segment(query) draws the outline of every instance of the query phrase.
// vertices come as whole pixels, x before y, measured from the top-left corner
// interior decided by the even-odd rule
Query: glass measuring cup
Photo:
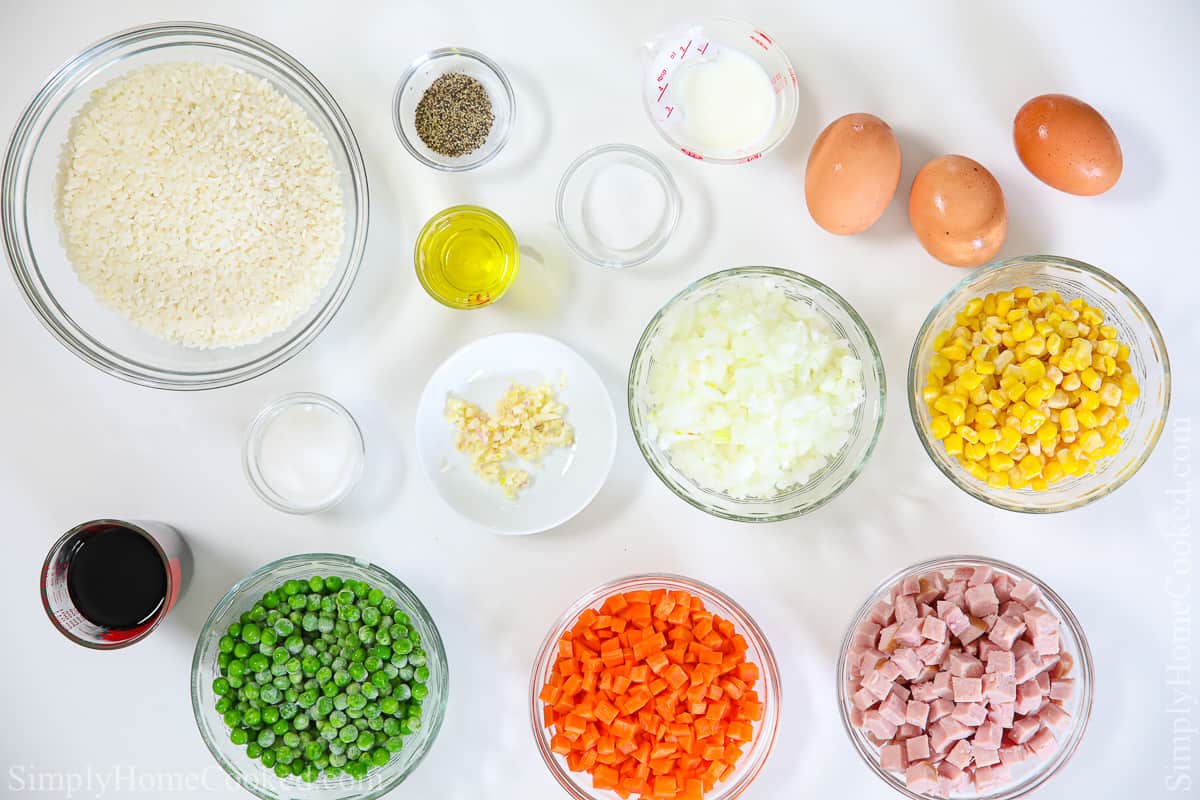
[[[652,38],[642,49],[645,61],[642,79],[642,97],[645,110],[656,130],[666,141],[689,157],[710,163],[733,164],[756,160],[782,142],[791,130],[798,111],[799,93],[796,75],[785,53],[772,37],[749,23],[726,18],[709,18],[685,22]],[[763,70],[773,96],[770,121],[759,135],[731,146],[705,144],[689,128],[689,98],[681,86],[685,72],[714,62],[720,59],[748,60]]]

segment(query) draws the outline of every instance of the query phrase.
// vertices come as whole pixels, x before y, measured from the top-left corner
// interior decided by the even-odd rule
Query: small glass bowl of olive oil
[[[519,267],[518,241],[509,226],[495,213],[477,206],[457,205],[446,209],[433,216],[424,226],[417,239],[415,251],[415,266],[419,281],[429,295],[442,304],[455,309],[470,309],[486,306],[500,298],[515,280]]]

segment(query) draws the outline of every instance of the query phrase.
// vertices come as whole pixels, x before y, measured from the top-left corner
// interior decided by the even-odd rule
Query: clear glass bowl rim
[[[1116,277],[1095,266],[1070,258],[1051,255],[1026,255],[996,262],[972,271],[958,282],[935,304],[919,328],[910,353],[907,375],[908,402],[911,419],[923,448],[932,463],[958,488],[976,499],[1000,509],[1031,514],[1059,513],[1084,506],[1108,496],[1122,486],[1140,470],[1155,449],[1169,414],[1171,390],[1171,372],[1168,354],[1161,332],[1153,317],[1137,295]],[[921,358],[920,345],[937,317],[947,306],[961,302],[968,287],[988,275],[1025,264],[1049,264],[1077,269],[1093,278],[1110,284],[1146,319],[1150,336],[1161,354],[1165,398],[1153,435],[1131,470],[1092,495],[1056,507],[1044,507],[1010,504],[992,495],[985,484],[946,467],[935,455],[934,448],[940,445],[921,424],[920,412],[921,392],[924,376],[917,373]]]
[[[389,780],[378,784],[367,782],[361,795],[354,795],[352,800],[375,800],[400,785],[421,764],[436,740],[444,721],[446,704],[449,691],[449,675],[444,643],[434,620],[415,592],[389,571],[372,562],[343,554],[329,553],[300,553],[279,558],[258,568],[234,584],[217,602],[202,626],[192,658],[190,685],[194,721],[209,752],[230,778],[261,800],[282,800],[251,781],[244,780],[240,772],[230,764],[210,740],[200,719],[209,712],[200,707],[199,682],[203,644],[213,636],[218,617],[237,600],[250,584],[280,568],[313,563],[313,569],[319,571],[323,563],[334,563],[346,570],[379,573],[371,576],[413,599],[411,615],[420,617],[432,635],[432,640],[422,644],[431,655],[435,654],[445,672],[442,693],[437,702],[438,711],[432,725],[422,728],[424,735],[419,744],[421,750],[406,770],[399,772]],[[343,795],[341,800],[350,800],[351,796]]]
[[[764,705],[764,714],[752,746],[735,770],[747,769],[732,783],[719,785],[705,800],[732,800],[742,794],[760,773],[774,747],[782,708],[782,682],[775,654],[762,630],[744,608],[722,591],[702,581],[671,573],[645,573],[626,576],[599,585],[579,597],[554,621],[540,647],[531,671],[530,686],[530,719],[533,736],[545,764],[562,789],[575,800],[602,800],[616,795],[609,793],[598,795],[582,787],[549,748],[549,738],[542,723],[542,702],[539,698],[544,678],[552,667],[557,642],[564,631],[584,609],[594,606],[614,592],[651,588],[686,591],[715,598],[724,608],[709,610],[729,617],[743,636],[763,654],[763,663],[759,664],[762,682],[769,688],[768,698],[772,701]]]
[[[1093,657],[1081,624],[1065,601],[1043,580],[1023,569],[1005,561],[975,555],[950,555],[922,561],[900,570],[886,578],[875,588],[852,618],[843,638],[836,667],[839,714],[845,732],[861,758],[876,775],[895,790],[912,800],[931,800],[932,795],[912,792],[898,779],[879,765],[877,756],[867,748],[849,719],[845,675],[847,658],[855,631],[868,615],[872,605],[908,575],[961,566],[987,566],[1033,582],[1050,602],[1079,645],[1075,666],[1086,692],[1082,701],[1080,714],[1075,717],[1068,741],[1049,761],[1043,762],[1046,768],[1027,777],[1025,786],[1015,793],[1008,792],[985,795],[986,800],[1014,800],[1027,794],[1042,785],[1061,770],[1070,760],[1085,735],[1093,707],[1095,684]]]
[[[857,479],[869,461],[878,443],[886,414],[887,387],[886,374],[878,345],[870,329],[854,307],[838,293],[819,280],[790,269],[764,266],[744,266],[717,271],[694,281],[667,301],[647,324],[636,346],[631,363],[627,385],[627,407],[635,440],[644,459],[659,480],[676,495],[692,506],[711,515],[736,522],[767,523],[789,520],[816,510],[832,501]],[[848,316],[869,344],[871,364],[880,378],[878,409],[870,439],[859,461],[840,483],[824,497],[807,506],[768,516],[747,516],[726,512],[709,506],[673,485],[662,473],[648,454],[653,447],[635,421],[634,377],[638,366],[650,346],[652,330],[675,304],[711,283],[728,278],[753,275],[767,275],[795,282],[806,288],[811,288],[830,297]],[[868,430],[865,426],[855,433],[860,437]]]
[[[354,489],[362,475],[365,465],[365,442],[361,429],[353,415],[341,404],[328,396],[312,392],[292,392],[269,403],[258,412],[247,428],[243,445],[243,469],[247,479],[256,494],[265,502],[280,511],[293,514],[311,514],[330,509],[345,499]],[[290,503],[267,485],[260,474],[255,444],[264,424],[282,409],[301,403],[311,403],[327,408],[349,424],[357,444],[356,451],[358,455],[353,476],[342,490],[325,502],[314,506],[301,506]]]
[[[369,222],[369,191],[364,161],[355,135],[339,105],[323,84],[296,59],[264,39],[231,27],[192,21],[173,21],[143,25],[121,31],[92,44],[62,64],[43,83],[23,111],[7,144],[0,181],[3,193],[2,236],[10,269],[25,301],[43,325],[70,352],[105,373],[137,385],[170,390],[204,390],[234,385],[265,374],[299,354],[324,330],[345,301],[361,265]],[[209,372],[187,373],[143,365],[99,343],[71,319],[47,288],[48,306],[43,301],[34,284],[45,285],[36,262],[28,264],[11,238],[24,238],[24,197],[17,194],[26,185],[24,163],[41,143],[41,134],[37,130],[51,101],[63,86],[111,52],[142,42],[192,35],[228,40],[266,60],[282,62],[320,107],[338,140],[328,143],[342,150],[350,166],[349,180],[353,183],[356,200],[353,241],[345,244],[348,254],[344,272],[329,277],[338,283],[328,300],[308,324],[274,349],[249,362]],[[198,38],[193,42],[180,42],[197,46],[213,46]]]
[[[800,94],[795,78],[794,67],[785,50],[772,38],[772,44],[788,68],[788,75],[791,80],[789,90],[795,100],[792,111],[777,137],[760,148],[754,157],[721,158],[713,157],[700,152],[704,163],[728,165],[748,163],[765,155],[780,145],[791,133],[798,115]],[[667,32],[689,26],[716,23],[743,26],[752,31],[761,31],[761,29],[742,19],[722,16],[689,17],[680,23],[656,32],[652,38],[655,43]],[[677,150],[692,152],[692,148],[674,138],[655,121],[652,108],[643,91],[642,96],[643,109],[653,128],[669,145]]]
[[[506,74],[496,62],[481,52],[468,48],[450,46],[431,50],[421,55],[413,61],[400,78],[394,91],[391,108],[393,125],[398,138],[410,155],[426,166],[445,172],[461,172],[473,169],[489,162],[503,150],[509,139],[516,119],[516,100],[514,91]],[[473,159],[467,158],[454,164],[442,163],[429,159],[415,146],[406,133],[400,117],[401,98],[408,84],[422,67],[441,58],[451,56],[460,56],[477,62],[493,73],[503,87],[509,111],[506,124],[500,132],[500,139],[492,149],[481,158]]]
[[[558,184],[555,202],[555,216],[560,232],[570,248],[582,258],[595,265],[610,268],[626,268],[636,266],[646,262],[663,250],[675,231],[680,217],[682,201],[676,182],[666,166],[660,159],[641,147],[623,143],[610,143],[589,149],[574,159],[564,172]],[[593,159],[611,153],[621,153],[632,156],[646,163],[659,179],[666,191],[669,221],[661,236],[649,247],[641,250],[627,259],[613,261],[597,257],[575,239],[567,226],[564,205],[567,188],[582,166]]]

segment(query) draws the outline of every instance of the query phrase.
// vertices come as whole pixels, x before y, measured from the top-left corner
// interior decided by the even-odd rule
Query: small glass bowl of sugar
[[[243,450],[244,469],[251,486],[264,501],[278,510],[295,514],[311,514],[332,508],[348,496],[360,478],[364,468],[365,448],[361,430],[352,416],[343,406],[328,397],[313,393],[293,393],[280,398],[262,409],[249,426]]]

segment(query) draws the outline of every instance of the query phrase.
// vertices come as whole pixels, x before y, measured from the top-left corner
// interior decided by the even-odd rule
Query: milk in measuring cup
[[[776,115],[776,100],[771,78],[758,62],[740,51],[726,47],[713,47],[710,55],[683,61],[676,68],[674,78],[680,113],[679,124],[686,139],[704,149],[731,150],[749,148],[762,139],[774,124]]]

